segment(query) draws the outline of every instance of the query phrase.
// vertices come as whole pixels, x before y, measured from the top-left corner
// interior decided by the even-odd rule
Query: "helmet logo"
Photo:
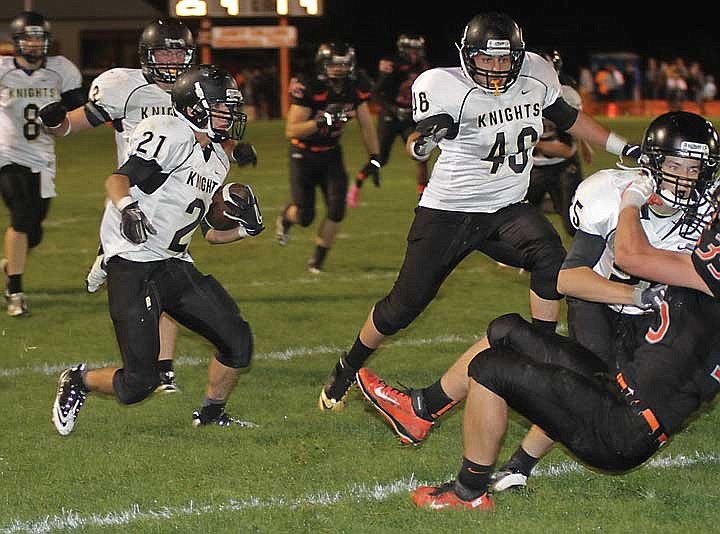
[[[697,154],[701,157],[707,157],[710,152],[708,145],[702,143],[698,143],[689,141],[682,141],[680,147],[681,151],[688,153],[690,155]]]
[[[176,48],[185,47],[185,42],[183,39],[179,39],[165,38],[164,40],[166,49],[167,48]]]
[[[32,33],[41,34],[45,33],[45,29],[41,26],[31,26],[29,25],[24,27],[26,28],[24,29],[25,33],[32,34]]]
[[[496,39],[488,39],[485,53],[489,55],[505,55],[510,53],[511,46],[509,40],[505,39],[500,40]]]

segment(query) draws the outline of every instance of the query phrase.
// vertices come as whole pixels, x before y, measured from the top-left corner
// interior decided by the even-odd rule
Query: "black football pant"
[[[248,323],[244,321],[235,302],[219,283],[211,276],[200,273],[191,262],[174,259],[150,262],[133,262],[116,256],[107,261],[109,307],[124,366],[114,375],[113,386],[118,400],[125,404],[138,402],[152,393],[158,384],[157,358],[160,346],[158,323],[161,312],[166,312],[180,324],[204,337],[216,347],[216,359],[224,365],[235,368],[248,367],[252,353],[252,337]]]
[[[487,329],[491,348],[478,354],[469,365],[469,376],[504,399],[511,408],[544,430],[552,439],[561,443],[581,461],[592,467],[611,472],[622,472],[638,466],[652,456],[658,447],[658,442],[650,434],[648,425],[622,394],[607,366],[584,347],[562,336],[541,332],[515,313],[497,318]]]
[[[529,187],[526,197],[531,204],[540,207],[545,194],[549,194],[552,200],[554,209],[561,217],[566,232],[572,237],[575,233],[575,227],[571,224],[569,211],[576,189],[582,181],[582,170],[579,157],[576,153],[573,157],[561,163],[550,165],[536,165],[532,167]]]
[[[341,222],[345,215],[346,196],[348,187],[348,178],[344,164],[341,147],[338,146],[330,150],[315,152],[291,146],[290,151],[290,187],[292,203],[299,208],[299,224],[304,227],[309,225],[314,221],[316,210],[316,188],[320,189],[327,207],[327,218],[334,222]]]

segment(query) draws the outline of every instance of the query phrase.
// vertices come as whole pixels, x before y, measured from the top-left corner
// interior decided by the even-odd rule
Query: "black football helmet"
[[[145,76],[151,81],[171,84],[175,82],[178,76],[192,66],[195,61],[196,53],[195,42],[191,31],[181,20],[169,18],[155,20],[147,25],[143,31],[138,46],[138,51],[141,68]],[[180,63],[159,61],[156,57],[156,53],[162,50],[184,50],[184,57]]]
[[[180,74],[171,91],[172,103],[178,117],[185,121],[195,131],[205,133],[213,142],[221,142],[227,139],[239,140],[243,137],[247,121],[247,115],[241,111],[244,100],[235,80],[227,71],[214,65],[197,65]],[[218,105],[224,105],[222,109],[218,109]]]
[[[23,57],[30,63],[37,63],[43,60],[47,57],[51,39],[50,26],[49,22],[39,13],[31,11],[24,11],[12,20],[10,26],[10,30],[14,45],[15,55]],[[29,43],[30,40],[37,41],[41,41],[41,44],[34,43]]]
[[[550,50],[544,50],[539,54],[542,56],[553,65],[554,68],[557,73],[561,72],[563,65],[563,61],[561,56],[558,50],[554,49]]]
[[[402,34],[398,37],[396,45],[398,53],[400,57],[413,64],[421,63],[425,58],[425,39],[423,36],[414,34]]]
[[[332,42],[320,44],[315,57],[316,74],[322,79],[339,82],[354,77],[356,64],[356,55],[354,47],[346,43],[339,43]]]
[[[512,18],[505,14],[499,13],[488,13],[475,16],[469,21],[464,30],[460,43],[456,45],[459,51],[461,65],[465,74],[483,90],[497,94],[506,92],[517,80],[525,55],[525,45],[522,35],[522,30]],[[474,58],[480,54],[497,57],[509,55],[511,59],[509,68],[505,70],[484,69],[476,66]]]

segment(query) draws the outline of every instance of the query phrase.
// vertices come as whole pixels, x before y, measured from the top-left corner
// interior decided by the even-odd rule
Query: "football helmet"
[[[720,161],[720,141],[717,130],[709,121],[699,115],[683,111],[672,111],[664,114],[653,120],[644,133],[639,164],[651,172],[657,183],[656,192],[668,206],[677,209],[686,209],[696,207],[706,191],[714,182]],[[700,167],[697,177],[680,176],[663,167],[668,157],[675,157],[700,161]]]
[[[356,55],[354,47],[346,43],[337,43],[332,42],[320,44],[316,54],[315,61],[316,71],[319,78],[331,81],[343,81],[355,75],[356,59]]]
[[[178,117],[185,122],[195,131],[205,133],[214,142],[221,142],[227,139],[239,140],[243,137],[247,121],[247,115],[241,111],[244,100],[235,80],[226,70],[214,65],[197,65],[180,74],[171,91],[172,103]]]
[[[458,49],[462,68],[466,76],[476,83],[484,91],[496,94],[505,93],[517,80],[525,55],[525,44],[523,40],[521,29],[514,20],[507,15],[500,13],[489,13],[475,16],[469,21],[464,30],[460,43],[455,45]],[[481,55],[497,58],[509,55],[509,62],[506,68],[483,68],[476,65],[475,58]]]
[[[170,18],[155,20],[145,27],[139,40],[138,53],[142,72],[148,79],[156,83],[160,82],[170,84],[174,83],[179,75],[190,68],[195,61],[196,53],[196,47],[192,33],[182,21]],[[180,61],[170,61],[162,57],[162,53],[158,56],[159,51],[181,50],[184,58]]]
[[[402,34],[398,37],[396,45],[399,56],[412,64],[418,64],[425,60],[425,38],[422,36],[414,34]]]
[[[24,11],[12,20],[10,26],[11,34],[14,45],[15,55],[22,57],[31,63],[37,63],[43,60],[47,57],[51,39],[50,26],[49,22],[41,14],[31,11]]]

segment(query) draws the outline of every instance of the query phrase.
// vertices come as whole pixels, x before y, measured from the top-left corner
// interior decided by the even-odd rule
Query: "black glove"
[[[631,144],[627,143],[623,148],[621,156],[631,158],[638,162],[641,155],[641,149],[640,145]]]
[[[67,115],[67,108],[63,105],[61,101],[55,101],[41,107],[38,111],[38,115],[46,127],[53,128],[60,126]]]
[[[453,118],[448,114],[440,114],[429,117],[418,122],[415,129],[420,135],[412,144],[412,149],[415,159],[421,161],[425,161],[429,158],[432,151],[442,139],[447,137],[454,138],[457,133],[457,126],[454,122]]]
[[[654,285],[656,286],[644,287],[634,287],[633,298],[634,304],[642,309],[649,310],[659,311],[668,287],[667,285]]]
[[[324,136],[328,136],[341,128],[349,120],[344,110],[340,107],[336,105],[330,105],[324,112],[322,116],[317,119],[318,132]]]
[[[233,149],[232,154],[233,159],[240,167],[252,164],[255,168],[257,164],[257,153],[255,147],[250,143],[243,142],[241,143],[237,143]]]
[[[124,238],[135,244],[141,244],[148,240],[148,234],[156,235],[157,232],[140,208],[137,201],[134,201],[121,210],[121,233]]]
[[[229,198],[226,198],[226,203],[232,210],[224,212],[227,218],[237,221],[246,231],[249,236],[254,236],[259,234],[265,229],[262,216],[257,199],[249,185],[245,185],[242,196],[234,192],[230,191]]]
[[[378,187],[380,186],[380,176],[379,172],[382,165],[380,161],[379,156],[375,154],[371,154],[369,160],[359,172],[358,174],[360,178],[364,180],[366,177],[371,177],[375,186]]]

